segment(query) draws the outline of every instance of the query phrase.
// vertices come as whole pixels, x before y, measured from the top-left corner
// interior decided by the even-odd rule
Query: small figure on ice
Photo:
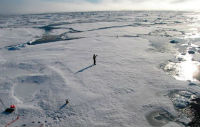
[[[70,100],[66,99],[66,105],[70,102],[68,101]]]
[[[15,105],[10,105],[10,108],[7,108],[5,111],[5,113],[11,113],[15,111],[16,107]]]
[[[96,65],[96,57],[99,55],[94,54],[93,57],[94,65]]]

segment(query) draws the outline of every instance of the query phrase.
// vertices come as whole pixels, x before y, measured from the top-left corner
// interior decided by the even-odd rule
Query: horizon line
[[[85,12],[83,13],[92,12],[139,12],[141,11],[146,12],[150,11],[148,12],[159,12],[157,11],[164,12],[199,12],[199,10],[176,10],[170,9],[172,10],[165,9],[161,10],[157,9],[148,9],[150,10],[142,9],[141,10],[139,9],[132,10],[128,9],[116,10],[112,9],[114,10],[86,10],[80,11],[82,10],[74,11],[63,11],[47,12],[41,12],[25,13],[18,13],[2,14],[0,12],[0,16],[15,15],[36,15],[49,14],[64,13],[78,13]]]

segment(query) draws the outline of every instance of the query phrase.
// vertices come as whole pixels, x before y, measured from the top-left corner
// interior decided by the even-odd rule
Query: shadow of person
[[[62,109],[66,106],[67,106],[67,104],[63,104],[59,109],[61,110]]]
[[[76,72],[75,74],[82,72],[94,66],[94,64],[93,64],[91,65],[90,65]]]
[[[12,113],[16,110],[13,108],[6,108],[8,109],[4,109],[6,110],[1,113],[7,115]]]

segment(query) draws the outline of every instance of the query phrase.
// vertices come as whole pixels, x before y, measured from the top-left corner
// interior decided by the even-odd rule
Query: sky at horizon
[[[119,10],[165,10],[186,11],[199,11],[200,9],[200,1],[198,0],[0,0],[0,14],[24,14],[35,13],[62,12],[66,12],[71,11],[69,12],[78,11],[98,11]]]

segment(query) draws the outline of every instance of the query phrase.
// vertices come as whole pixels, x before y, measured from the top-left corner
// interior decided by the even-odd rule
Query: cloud
[[[19,14],[24,13],[35,13],[54,12],[58,12],[77,11],[87,11],[114,10],[196,10],[200,9],[198,5],[200,4],[199,0],[147,0],[0,0],[0,14],[11,14],[15,13]]]
[[[94,3],[99,3],[103,0],[40,0],[43,1],[49,2],[60,3],[81,3],[85,2]]]
[[[183,3],[189,0],[175,0],[170,3]]]

